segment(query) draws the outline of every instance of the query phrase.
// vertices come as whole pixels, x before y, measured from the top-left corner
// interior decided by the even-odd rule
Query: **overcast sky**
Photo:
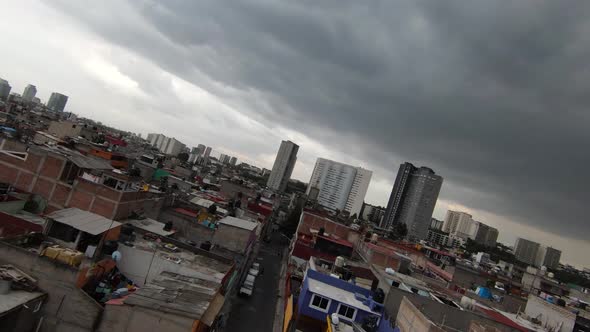
[[[590,224],[585,210],[590,198],[590,112],[590,1],[373,1],[282,1],[272,0],[230,1],[2,1],[0,13],[0,74],[20,94],[28,82],[37,86],[39,96],[45,103],[53,90],[71,96],[66,110],[126,130],[143,133],[160,132],[193,146],[202,143],[256,165],[270,169],[281,140],[289,139],[301,145],[293,177],[308,182],[317,156],[369,168],[374,175],[365,201],[385,206],[400,162],[406,161],[431,167],[445,179],[434,216],[442,219],[448,207],[471,212],[475,219],[499,228],[500,240],[512,246],[519,235],[563,250],[562,261],[590,267]]]

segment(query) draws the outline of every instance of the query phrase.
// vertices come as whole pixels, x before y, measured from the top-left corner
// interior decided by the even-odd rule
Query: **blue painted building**
[[[325,324],[327,315],[334,313],[338,314],[342,320],[348,321],[352,321],[362,324],[366,317],[374,317],[379,324],[383,309],[382,304],[375,302],[372,297],[373,295],[371,291],[347,281],[342,280],[337,277],[321,273],[315,270],[312,257],[310,261],[310,266],[305,275],[298,300],[297,311],[298,320],[314,320],[321,324]]]

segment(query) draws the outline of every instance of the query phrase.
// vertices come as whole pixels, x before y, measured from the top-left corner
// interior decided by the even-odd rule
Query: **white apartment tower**
[[[35,86],[30,84],[25,87],[25,88],[22,96],[23,100],[30,101],[28,102],[33,101],[33,99],[36,95],[37,90]]]
[[[536,242],[521,238],[517,238],[514,248],[514,252],[515,258],[522,262],[526,263],[530,265],[535,265],[536,260],[540,245]]]
[[[292,174],[297,158],[297,154],[299,147],[298,145],[290,141],[282,141],[270,174],[267,185],[270,189],[281,192],[285,190],[288,182]]]
[[[317,200],[320,205],[332,210],[339,210],[348,211],[350,215],[360,215],[363,203],[372,175],[371,171],[361,168],[321,158],[318,158],[307,189],[308,196],[312,189],[318,191]]]

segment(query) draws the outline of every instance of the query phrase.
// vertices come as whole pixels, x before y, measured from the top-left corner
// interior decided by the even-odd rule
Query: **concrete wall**
[[[62,122],[52,121],[47,131],[50,134],[63,139],[67,136],[73,138],[79,136],[83,125],[79,125],[75,123],[71,122]]]
[[[471,321],[478,321],[490,326],[496,327],[501,331],[516,331],[511,328],[496,322],[484,316],[474,312],[463,310],[439,303],[426,297],[411,293],[406,292],[396,288],[390,288],[389,292],[386,297],[385,306],[387,313],[392,317],[397,317],[404,296],[410,301],[435,324],[440,325],[444,322],[444,325],[462,331],[469,331],[469,326]]]
[[[544,327],[549,328],[556,332],[566,332],[573,331],[576,319],[576,315],[565,308],[549,303],[542,299],[534,295],[529,295],[525,310],[525,314],[531,318],[538,319]],[[560,329],[556,328],[561,324],[562,324]]]
[[[125,332],[148,331],[185,332],[191,331],[194,320],[191,319],[149,309],[125,305],[107,305],[101,322],[98,328],[97,332]]]
[[[405,297],[403,297],[396,319],[396,324],[401,332],[439,332],[444,330],[438,327],[432,322]]]
[[[162,211],[158,220],[163,223],[170,221],[173,223],[173,228],[177,230],[177,232],[174,237],[193,241],[199,244],[206,241],[212,241],[215,230],[197,223],[196,219],[191,218],[182,214],[178,213],[171,209],[167,209]]]
[[[218,224],[218,228],[215,232],[212,239],[212,243],[219,246],[238,253],[244,253],[248,247],[255,237],[255,230],[251,231],[244,229],[228,225],[222,224]]]
[[[79,289],[75,287],[78,271],[66,265],[54,262],[45,257],[38,256],[21,248],[15,247],[0,241],[0,264],[12,264],[38,280],[38,286],[44,291],[48,293],[47,301],[42,309],[44,319],[41,331],[92,331],[102,313],[102,307],[85,293]]]

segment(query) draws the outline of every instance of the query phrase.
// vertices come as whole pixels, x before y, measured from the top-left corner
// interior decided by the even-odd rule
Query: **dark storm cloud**
[[[588,114],[590,77],[590,2],[584,1],[467,2],[459,1],[379,1],[368,3],[321,2],[229,1],[168,2],[133,2],[112,16],[113,10],[62,4],[58,7],[107,39],[151,59],[163,68],[196,84],[206,84],[206,77],[246,94],[241,101],[246,114],[298,130],[332,148],[355,155],[378,169],[390,170],[382,177],[393,177],[399,163],[407,160],[430,166],[456,187],[474,188],[488,198],[459,196],[460,190],[445,189],[443,198],[512,218],[516,221],[568,236],[585,240],[590,232],[585,206],[590,197],[587,167],[590,162],[588,151],[590,118]],[[146,25],[135,25],[125,20],[126,15],[140,16]],[[249,92],[255,92],[269,107],[258,107],[259,100],[247,97]],[[225,90],[210,84],[207,89],[223,96]]]

